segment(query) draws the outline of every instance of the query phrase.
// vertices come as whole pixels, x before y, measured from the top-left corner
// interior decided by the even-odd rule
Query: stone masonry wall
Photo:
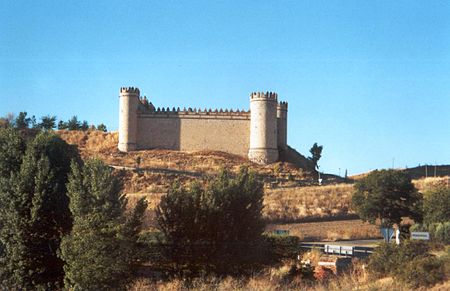
[[[237,155],[246,156],[249,148],[250,134],[250,112],[233,112],[181,111],[169,111],[167,112],[161,112],[143,113],[138,115],[138,132],[137,145],[138,149],[154,149],[152,148],[190,151],[213,150],[228,152]]]

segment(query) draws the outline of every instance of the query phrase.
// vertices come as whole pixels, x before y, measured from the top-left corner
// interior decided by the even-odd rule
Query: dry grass
[[[307,219],[321,219],[334,217],[337,218],[344,218],[354,214],[351,210],[351,200],[353,189],[353,184],[339,184],[335,185],[301,187],[267,190],[265,193],[264,206],[264,217],[272,221],[299,221]]]
[[[435,177],[423,178],[415,180],[413,180],[413,183],[418,190],[423,193],[424,192],[438,186],[446,186],[450,185],[450,176],[446,176],[444,177]]]
[[[276,229],[280,229],[289,230],[289,235],[297,236],[304,241],[325,241],[348,240],[370,239],[381,238],[379,228],[374,225],[364,222],[358,219],[353,220],[331,221],[302,223],[276,224],[268,224],[265,231],[272,231]]]
[[[128,290],[133,291],[155,290],[162,291],[187,290],[198,290],[205,291],[214,290],[218,291],[237,290],[265,291],[268,290],[298,290],[317,291],[358,290],[399,290],[397,291],[410,290],[405,285],[393,280],[392,278],[385,278],[373,281],[368,279],[360,264],[356,264],[353,270],[343,275],[331,277],[330,281],[319,283],[313,283],[304,281],[300,278],[285,279],[290,266],[282,266],[277,269],[271,269],[262,274],[256,275],[247,279],[240,279],[228,277],[222,279],[214,277],[207,277],[195,279],[189,283],[180,279],[174,279],[170,281],[163,281],[155,282],[145,278],[137,279],[134,283]],[[448,286],[447,282],[439,286]],[[446,290],[444,289],[434,289],[437,290]]]

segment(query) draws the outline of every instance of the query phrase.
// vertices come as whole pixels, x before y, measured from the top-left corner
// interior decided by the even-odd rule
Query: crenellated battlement
[[[133,93],[139,95],[140,93],[140,92],[139,88],[131,87],[121,87],[120,89],[120,93]]]
[[[142,111],[140,114],[147,115],[207,115],[214,116],[212,115],[223,116],[249,116],[250,112],[249,110],[229,109],[209,109],[193,108],[189,107],[189,108],[184,107],[183,109],[172,107],[173,108],[165,107],[167,108],[162,107],[154,108],[156,107],[151,107],[152,105],[150,102],[150,106],[146,106],[149,110]]]
[[[284,101],[282,101],[278,103],[278,108],[282,110],[286,110],[287,112],[288,108],[288,103]]]
[[[274,92],[270,92],[268,91],[266,92],[252,92],[250,95],[250,99],[253,100],[258,100],[256,99],[263,100],[277,100],[278,98],[278,94]]]

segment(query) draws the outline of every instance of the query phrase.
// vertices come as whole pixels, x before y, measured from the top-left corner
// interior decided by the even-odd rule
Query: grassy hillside
[[[83,158],[95,157],[99,158],[116,169],[116,173],[123,182],[125,192],[132,203],[141,197],[146,197],[150,204],[146,222],[149,228],[153,223],[154,209],[158,204],[161,197],[175,180],[185,183],[195,180],[202,180],[211,174],[217,173],[220,168],[226,168],[232,171],[237,171],[241,165],[247,166],[261,175],[265,182],[264,217],[270,222],[298,222],[355,218],[355,214],[351,208],[351,200],[353,189],[353,183],[343,183],[343,179],[332,175],[324,175],[325,185],[318,187],[316,178],[312,173],[304,170],[291,163],[283,162],[265,166],[255,164],[242,157],[221,152],[206,151],[198,152],[184,152],[164,150],[148,150],[129,153],[122,153],[117,150],[118,133],[105,133],[97,131],[58,131],[59,135],[69,143],[77,145]],[[438,184],[444,184],[449,182],[448,177],[415,179],[414,183],[419,190],[423,191]],[[421,169],[408,169],[414,173]],[[444,167],[438,173],[445,173]]]

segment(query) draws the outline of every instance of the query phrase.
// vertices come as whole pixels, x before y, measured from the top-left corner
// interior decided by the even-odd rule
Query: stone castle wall
[[[270,92],[259,92],[250,94],[250,111],[209,110],[156,108],[145,97],[141,98],[139,89],[132,87],[122,87],[120,93],[119,142],[118,146],[119,150],[124,152],[147,149],[163,149],[187,151],[200,151],[205,150],[222,151],[247,157],[252,161],[262,164],[274,163],[279,157],[279,151],[287,149],[287,102],[278,102],[278,94]]]
[[[243,156],[247,156],[249,145],[250,117],[248,113],[192,112],[159,112],[142,114],[138,115],[138,126],[137,149],[154,149],[152,148],[190,151],[214,150],[227,152]]]

